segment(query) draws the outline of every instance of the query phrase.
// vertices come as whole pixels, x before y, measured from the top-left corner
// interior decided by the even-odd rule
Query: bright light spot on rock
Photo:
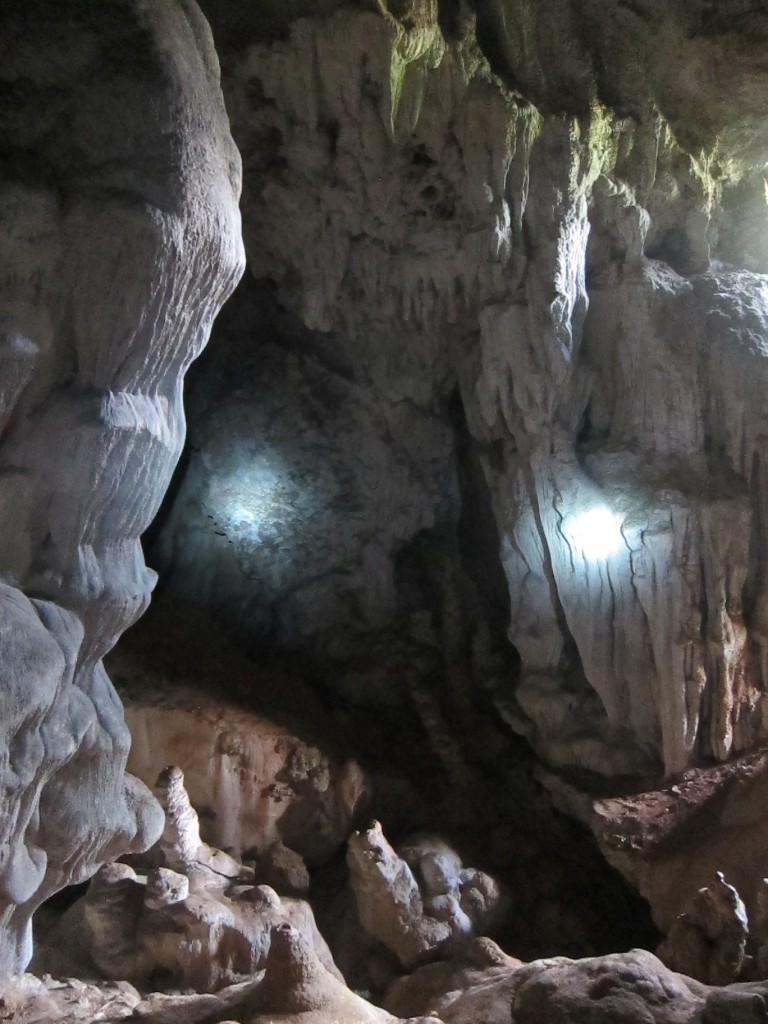
[[[235,522],[240,522],[248,524],[252,524],[256,522],[257,516],[254,511],[238,503],[234,503],[231,508],[230,518]]]
[[[622,548],[624,541],[622,533],[622,519],[605,506],[595,506],[576,515],[568,526],[568,533],[571,544],[582,553],[587,560],[596,560],[608,558]]]
[[[219,490],[219,514],[224,516],[224,526],[234,529],[258,527],[263,523],[275,517],[275,513],[280,511],[275,506],[280,504],[281,477],[275,467],[262,458],[251,459],[248,465],[238,469]]]
[[[250,549],[272,542],[287,541],[302,529],[303,525],[317,513],[314,479],[309,479],[301,464],[290,462],[272,449],[256,453],[250,452],[235,453],[212,482],[207,507],[218,531],[232,542]]]

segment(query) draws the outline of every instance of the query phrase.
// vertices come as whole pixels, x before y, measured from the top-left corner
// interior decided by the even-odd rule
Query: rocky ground
[[[711,884],[667,923],[667,939],[658,952],[679,974],[646,948],[572,959],[562,956],[532,959],[517,937],[535,925],[531,906],[549,904],[548,945],[599,942],[583,917],[577,939],[565,933],[570,913],[557,887],[541,892],[543,873],[531,875],[534,896],[527,900],[519,870],[492,876],[466,864],[443,837],[421,834],[390,844],[378,823],[368,824],[373,808],[388,808],[387,781],[349,758],[355,742],[339,735],[337,716],[317,705],[302,716],[294,705],[302,680],[283,666],[262,669],[274,686],[274,719],[239,707],[237,694],[255,669],[193,610],[184,614],[161,601],[112,658],[110,667],[137,733],[133,769],[150,781],[167,817],[162,839],[148,854],[103,868],[75,902],[43,909],[39,916],[34,974],[21,975],[3,990],[0,1019],[19,1022],[141,1021],[152,1024],[286,1021],[319,1024],[428,1019],[446,1024],[616,1024],[716,1024],[760,1021],[768,1011],[768,985],[758,980],[765,965],[760,939],[761,914],[749,915],[731,886]],[[667,840],[715,803],[719,809],[749,793],[750,784],[761,778],[762,760],[754,756],[741,772],[733,765],[660,790],[593,801],[591,826],[646,869],[651,877],[664,877],[657,851],[684,846]],[[198,816],[188,798],[181,769],[156,770],[175,756],[190,765],[190,789],[197,797]],[[246,798],[251,812],[233,832],[231,808]],[[165,637],[164,658],[146,664],[160,633]],[[211,671],[220,673],[219,697],[211,698]]]

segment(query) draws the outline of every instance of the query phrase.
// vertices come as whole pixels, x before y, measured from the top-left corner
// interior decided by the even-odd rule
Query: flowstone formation
[[[102,862],[151,845],[162,828],[162,813],[146,787],[124,771],[130,741],[121,708],[101,660],[147,605],[156,575],[145,567],[138,538],[154,517],[183,444],[181,382],[188,365],[206,341],[211,322],[243,270],[237,207],[241,171],[218,86],[218,67],[208,27],[193,3],[118,1],[99,7],[77,0],[58,6],[35,0],[12,0],[0,10],[0,360],[0,634],[3,643],[0,706],[0,978],[24,968],[31,955],[30,915],[53,892],[88,878]]]
[[[255,880],[253,869],[228,854],[201,841],[198,818],[185,789],[183,771],[172,765],[161,772],[154,790],[166,815],[165,829],[150,857],[155,866],[144,872],[120,863],[105,865],[93,879],[85,896],[74,904],[50,930],[37,956],[36,969],[60,976],[73,975],[93,979],[126,980],[150,991],[154,989],[214,992],[233,984],[265,982],[264,989],[271,988],[272,974],[267,964],[279,954],[271,949],[277,935],[278,948],[284,951],[293,943],[339,983],[344,982],[316,925],[308,902],[282,897],[270,886]],[[287,1007],[291,994],[287,984],[283,994]]]
[[[768,66],[753,37],[765,29],[765,15],[736,3],[678,8],[507,0],[447,5],[424,1],[363,10],[349,5],[279,12],[235,35],[224,3],[210,8],[225,48],[225,94],[245,166],[244,232],[251,276],[222,329],[220,346],[193,387],[193,449],[153,553],[170,586],[212,609],[227,630],[250,648],[300,651],[327,689],[355,702],[384,705],[413,700],[436,749],[448,750],[439,714],[484,690],[548,765],[580,777],[670,774],[749,750],[765,740],[766,623],[763,422],[768,317],[763,170],[768,134],[759,96]]]
[[[502,922],[509,909],[508,901],[493,878],[473,868],[465,868],[456,853],[437,837],[416,837],[397,852],[390,846],[378,822],[350,837],[347,859],[350,871],[350,883],[354,893],[361,923],[366,932],[384,945],[404,968],[409,969],[458,947],[465,946],[472,937],[490,935]]]
[[[128,732],[101,658],[146,605],[153,580],[138,549],[181,447],[180,379],[243,267],[235,203],[240,179],[207,28],[190,0],[72,1],[53,13],[42,0],[14,0],[0,13],[0,241],[6,333],[0,427],[4,668],[0,976],[27,963],[30,912],[55,889],[99,873],[63,915],[46,906],[38,967],[88,981],[17,978],[1,992],[0,1014],[28,1020],[324,1024],[391,1024],[396,1019],[498,1024],[741,1024],[768,1019],[768,922],[760,745],[767,740],[768,612],[764,403],[768,322],[765,178],[768,19],[761,4],[576,0],[320,0],[207,1],[225,61],[224,92],[245,165],[244,227],[249,273],[192,388],[192,445],[150,543],[169,590],[202,605],[255,659],[231,706],[223,657],[197,706],[191,691],[134,705],[138,765],[165,751],[201,777],[199,819],[176,767],[163,772],[155,794],[125,774]],[[280,728],[259,732],[240,702],[274,671],[286,704],[305,712],[306,687],[278,668],[284,658],[313,682],[313,698],[344,739],[342,757]],[[537,959],[554,942],[583,954],[622,930],[626,896],[574,824],[554,814],[555,802],[590,827],[603,853],[647,898],[666,939],[659,950]],[[452,832],[401,843],[411,828]],[[384,828],[358,820],[368,799]]]
[[[124,707],[132,741],[127,770],[152,787],[162,766],[174,764],[183,766],[186,790],[200,820],[203,840],[236,856],[259,861],[262,880],[272,884],[271,875],[292,874],[297,893],[307,886],[306,867],[324,863],[342,849],[354,824],[367,809],[372,785],[341,739],[316,695],[294,669],[258,666],[239,651],[203,616],[160,595],[142,620],[109,655],[105,663]],[[301,864],[291,864],[292,854],[300,856]]]
[[[161,771],[155,790],[167,816],[161,839],[134,869],[120,862],[103,867],[80,898],[54,923],[49,920],[36,966],[59,975],[76,970],[81,981],[23,976],[6,985],[0,998],[0,1011],[19,1023],[139,1020],[149,1024],[265,1024],[272,1021],[353,1024],[395,1024],[395,1020],[456,1024],[478,1022],[524,1024],[601,1024],[744,1024],[764,1020],[768,1007],[768,982],[720,986],[750,970],[746,947],[746,914],[737,894],[721,877],[700,892],[661,950],[667,959],[707,975],[709,984],[675,972],[646,950],[574,961],[560,956],[526,964],[503,951],[490,937],[471,933],[489,926],[508,909],[493,879],[461,864],[454,850],[435,837],[420,836],[401,846],[402,860],[388,844],[378,823],[349,837],[350,879],[363,927],[393,952],[399,963],[377,1007],[346,986],[306,901],[282,897],[247,865],[199,841],[200,824],[185,789],[182,770],[172,765]],[[438,901],[456,892],[451,914],[439,914]],[[471,926],[456,927],[462,908]],[[439,922],[450,923],[450,935],[439,935]],[[755,963],[765,963],[763,946]]]

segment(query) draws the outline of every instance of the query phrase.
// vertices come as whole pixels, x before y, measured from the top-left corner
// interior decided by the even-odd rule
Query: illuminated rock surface
[[[768,72],[762,50],[749,40],[765,28],[765,17],[733,4],[728,17],[696,3],[682,12],[597,6],[493,0],[476,6],[478,48],[473,18],[421,3],[400,20],[346,7],[316,18],[283,14],[277,40],[254,24],[234,38],[232,9],[215,2],[210,8],[225,46],[225,94],[245,166],[244,230],[251,277],[225,315],[215,348],[190,393],[193,450],[152,555],[171,587],[212,609],[220,622],[244,646],[301,651],[322,683],[360,703],[401,700],[394,677],[444,679],[445,690],[491,688],[504,716],[551,766],[605,776],[668,773],[751,749],[765,738],[765,529],[762,450],[768,310],[756,224],[767,225],[760,168],[768,130],[751,90]]]
[[[128,764],[130,770],[148,784],[159,766],[181,760],[186,767],[187,784],[196,806],[201,808],[205,818],[205,832],[211,841],[236,853],[264,854],[275,843],[285,842],[313,862],[329,857],[345,840],[357,810],[365,804],[365,778],[355,763],[334,764],[323,752],[267,720],[194,691],[175,692],[172,703],[137,702],[134,693],[126,705],[126,718],[134,740]]]
[[[156,577],[145,566],[138,538],[156,514],[184,439],[180,384],[187,366],[206,341],[211,321],[242,272],[238,214],[239,164],[218,88],[217,64],[207,27],[192,4],[115,2],[99,10],[77,1],[59,7],[35,1],[4,4],[0,13],[0,263],[0,411],[0,634],[2,638],[0,722],[0,976],[25,967],[31,954],[30,916],[40,903],[62,887],[88,878],[103,860],[152,844],[162,826],[161,814],[146,787],[123,771],[130,741],[121,708],[101,661],[123,630],[145,610]]]
[[[247,277],[190,389],[191,443],[181,473],[147,543],[180,620],[180,595],[207,610],[252,660],[230,678],[233,661],[220,645],[202,656],[208,634],[157,632],[112,657],[136,739],[131,767],[157,790],[168,815],[161,843],[146,861],[108,865],[76,903],[41,916],[40,969],[133,981],[104,990],[28,980],[7,989],[5,1008],[21,1019],[388,1021],[390,1011],[438,1021],[724,1023],[766,1019],[765,983],[708,989],[701,981],[766,975],[768,932],[762,771],[754,752],[767,740],[765,15],[759,3],[206,1],[225,66],[224,93],[244,158]],[[1,732],[0,975],[28,962],[30,913],[49,894],[122,852],[146,846],[163,830],[149,790],[124,773],[129,736],[101,659],[146,606],[154,575],[144,566],[138,539],[155,515],[182,442],[181,377],[242,268],[236,207],[239,178],[208,32],[191,0],[62,5],[15,0],[0,13],[0,600],[5,611]],[[590,838],[552,809],[555,804],[588,825],[605,857],[648,899],[667,941],[660,952],[699,983],[665,968],[650,952],[540,960],[541,952],[600,953],[657,938]],[[503,948],[534,961],[523,966],[481,934],[499,925]],[[415,828],[447,838],[401,846]],[[713,891],[736,913],[710,919]],[[393,846],[361,815],[364,805],[381,820]],[[721,886],[698,898],[718,870],[739,892]],[[511,887],[506,911],[493,878]]]

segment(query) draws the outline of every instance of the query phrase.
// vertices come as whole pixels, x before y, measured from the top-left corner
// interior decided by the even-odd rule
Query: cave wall
[[[146,787],[124,771],[130,739],[121,708],[101,659],[147,605],[156,575],[144,565],[139,537],[154,517],[183,444],[182,377],[205,342],[214,316],[243,270],[239,218],[240,161],[229,134],[210,32],[194,3],[116,1],[100,6],[76,0],[60,6],[25,0],[4,4],[0,13],[0,361],[0,632],[2,676],[0,690],[0,976],[25,968],[31,954],[30,915],[50,894],[89,877],[103,861],[152,844],[162,828],[162,812]]]
[[[329,6],[314,15],[299,5],[236,32],[236,8],[221,1],[208,9],[222,46],[225,98],[244,163],[243,224],[250,274],[190,392],[192,449],[151,555],[172,589],[195,598],[251,650],[298,650],[326,684],[354,701],[397,701],[405,688],[431,684],[489,689],[507,720],[554,766],[606,775],[670,772],[749,749],[765,736],[765,502],[762,395],[765,370],[764,120],[759,101],[766,16],[752,5],[700,3],[662,11],[657,5],[494,2],[465,5],[424,3]]]
[[[169,589],[205,606],[251,652],[297,652],[328,693],[368,707],[411,699],[458,792],[466,785],[455,726],[470,695],[481,691],[551,766],[615,778],[725,760],[764,741],[766,658],[764,396],[766,317],[764,46],[766,19],[761,5],[545,2],[264,3],[244,17],[235,2],[208,0],[223,59],[226,102],[246,174],[242,216],[250,275],[217,329],[217,344],[193,376],[191,446],[151,544]],[[241,171],[219,88],[219,69],[207,26],[189,0],[93,5],[73,0],[58,12],[39,0],[0,11],[0,249],[1,253],[0,550],[3,649],[0,870],[0,975],[27,965],[32,911],[55,890],[89,877],[101,862],[152,843],[162,822],[148,789],[125,772],[129,733],[101,659],[146,607],[154,581],[138,542],[155,516],[183,443],[182,378],[244,267],[237,204]],[[443,694],[453,698],[453,723],[441,718]]]

